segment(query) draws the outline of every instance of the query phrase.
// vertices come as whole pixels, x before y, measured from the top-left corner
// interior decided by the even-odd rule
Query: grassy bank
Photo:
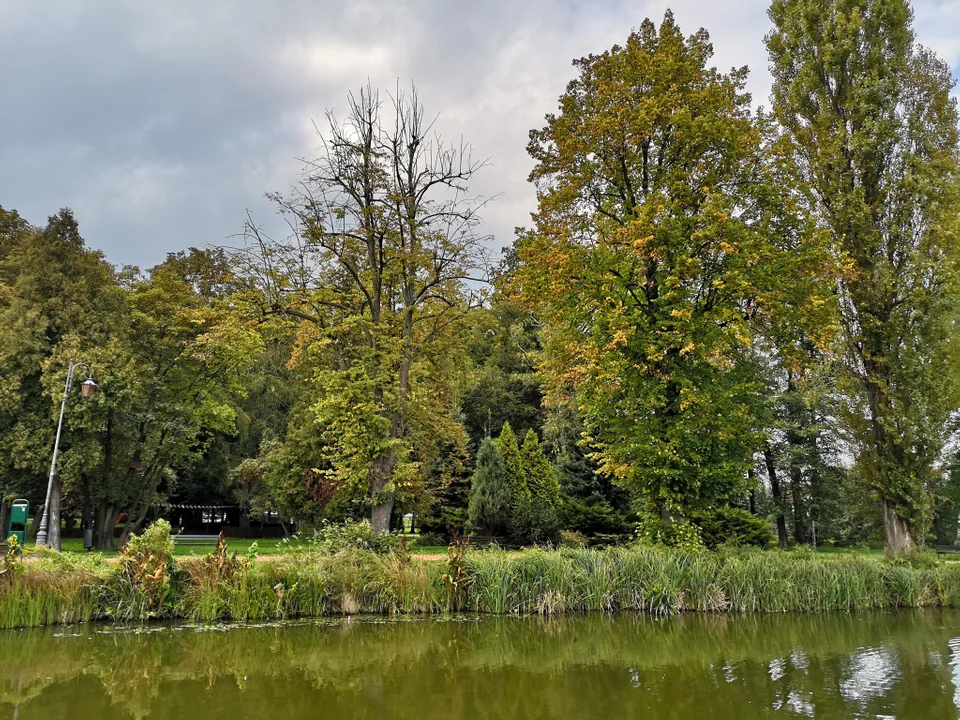
[[[227,555],[225,551],[202,557],[167,557],[148,551],[140,554],[141,564],[65,555],[47,556],[11,567],[0,578],[0,628],[69,623],[100,619],[127,621],[168,618],[195,620],[261,620],[353,614],[442,613],[452,611],[519,615],[627,611],[663,615],[684,612],[846,612],[894,607],[960,607],[960,566],[926,561],[919,566],[893,563],[872,557],[763,552],[686,554],[657,548],[618,548],[606,550],[532,550],[521,553],[481,550],[456,553],[447,561],[418,561],[400,553],[381,555],[356,551],[333,554],[301,552],[258,563]]]

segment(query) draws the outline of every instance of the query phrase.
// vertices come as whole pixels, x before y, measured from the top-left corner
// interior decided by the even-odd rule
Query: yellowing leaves
[[[627,345],[629,337],[628,333],[624,330],[617,330],[614,334],[612,339],[608,346],[610,350]]]

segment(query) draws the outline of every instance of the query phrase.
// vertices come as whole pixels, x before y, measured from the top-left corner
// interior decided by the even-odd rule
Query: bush
[[[564,530],[560,532],[560,543],[561,547],[570,548],[585,548],[588,544],[588,539],[580,532]]]
[[[916,569],[923,570],[931,570],[936,568],[939,564],[939,560],[935,551],[927,548],[919,548],[912,553],[901,555],[887,556],[883,559],[888,565],[895,566],[905,566]]]
[[[596,500],[584,501],[564,496],[561,503],[560,514],[562,528],[580,533],[590,538],[600,535],[609,536],[625,536],[631,534],[633,529],[624,516],[614,510],[608,505]]]
[[[643,543],[651,545],[661,545],[666,547],[689,551],[702,549],[704,545],[699,527],[689,520],[684,518],[674,518],[669,521],[665,521],[658,515],[647,513],[641,516],[637,529],[637,537]]]
[[[469,518],[467,507],[453,507],[441,506],[437,512],[417,516],[416,525],[421,535],[428,534],[439,536],[443,538],[441,544],[445,545],[450,537],[464,534]]]
[[[589,539],[589,546],[593,548],[601,548],[612,547],[629,544],[634,540],[634,535],[630,533],[606,534],[608,533],[598,533]]]
[[[170,524],[161,519],[152,524],[141,536],[131,535],[128,541],[121,549],[117,574],[104,588],[104,612],[117,619],[127,621],[163,617],[169,610],[172,598],[171,575],[173,560],[174,541],[170,536]]]
[[[736,546],[756,546],[764,548],[774,542],[775,537],[772,529],[767,521],[752,515],[746,510],[733,507],[723,507],[715,510],[696,514],[692,519],[699,528],[703,542],[709,548],[714,549],[724,544]]]
[[[421,533],[417,538],[415,544],[418,547],[431,547],[444,546],[448,544],[448,538],[438,533]]]
[[[336,524],[325,521],[306,542],[311,549],[332,554],[347,550],[358,550],[380,554],[386,554],[399,550],[401,546],[401,539],[396,535],[375,531],[367,520],[356,522],[348,520],[341,524]]]

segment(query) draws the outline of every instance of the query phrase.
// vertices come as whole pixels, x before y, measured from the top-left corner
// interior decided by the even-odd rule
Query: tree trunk
[[[120,536],[118,540],[118,546],[123,547],[128,540],[131,532],[131,518],[129,512],[125,512],[126,518],[123,529]]]
[[[370,478],[370,495],[372,503],[371,512],[371,527],[378,532],[389,532],[396,494],[395,489],[387,490],[388,487],[392,487],[393,476],[397,458],[395,449],[391,449],[388,453],[374,460]],[[395,417],[394,422],[395,429],[399,424],[399,420]],[[396,431],[391,434],[396,436]]]
[[[748,478],[750,486],[749,503],[749,510],[752,515],[756,516],[757,513],[756,508],[756,474],[754,468],[748,468]]]
[[[916,548],[916,544],[912,536],[908,522],[898,514],[893,506],[888,501],[883,500],[885,543],[885,551],[886,555],[906,554],[911,552]]]
[[[372,507],[371,512],[371,525],[374,531],[386,533],[390,531],[390,523],[392,515],[395,498],[395,492],[390,492],[382,502],[375,503]]]
[[[808,426],[808,422],[802,409],[801,399],[798,395],[793,371],[787,370],[787,413],[790,425],[785,437],[789,447],[789,465],[790,491],[792,498],[794,522],[794,532],[796,544],[804,544],[808,543],[807,528],[807,515],[805,510],[803,472],[801,465],[801,460],[805,455],[804,439],[797,428]]]
[[[10,504],[5,498],[0,504],[0,536],[5,542],[9,535],[9,526]]]
[[[791,483],[791,493],[793,501],[794,519],[794,533],[797,544],[807,544],[808,540],[807,533],[807,519],[803,499],[803,492],[802,471],[792,459],[790,471]]]
[[[89,528],[93,528],[93,511],[89,476],[85,473],[81,473],[82,487],[83,494],[82,499],[81,522],[80,520],[81,532]]]
[[[933,526],[936,542],[938,545],[946,545],[952,543],[947,537],[945,525],[942,516],[938,513],[934,515]]]
[[[42,503],[35,508],[35,514],[27,529],[25,539],[27,542],[31,542],[35,541],[38,531],[43,509]]]
[[[779,548],[786,548],[789,542],[783,510],[783,500],[780,486],[772,450],[768,443],[764,448],[763,453],[771,485],[771,492],[777,509],[776,520]]]
[[[150,509],[149,503],[143,502],[137,515],[137,517],[131,525],[128,520],[129,533],[140,533]],[[156,483],[152,483],[148,497],[153,495],[156,489]]]
[[[115,505],[104,501],[99,506],[95,523],[95,547],[100,550],[110,550],[114,548],[113,539],[117,515]]]

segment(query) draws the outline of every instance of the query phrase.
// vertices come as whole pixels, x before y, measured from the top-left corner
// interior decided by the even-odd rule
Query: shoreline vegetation
[[[686,551],[643,545],[602,549],[529,549],[519,552],[451,545],[444,561],[413,560],[405,548],[382,550],[311,548],[259,562],[228,551],[222,539],[213,553],[200,557],[174,557],[166,523],[158,523],[125,545],[117,562],[98,556],[44,553],[27,563],[9,552],[0,569],[0,629],[97,621],[128,622],[173,619],[193,621],[255,621],[365,614],[415,614],[472,613],[502,615],[538,615],[630,611],[658,616],[689,612],[710,613],[852,612],[907,607],[960,607],[960,564],[943,563],[922,552],[906,559],[756,550]]]

